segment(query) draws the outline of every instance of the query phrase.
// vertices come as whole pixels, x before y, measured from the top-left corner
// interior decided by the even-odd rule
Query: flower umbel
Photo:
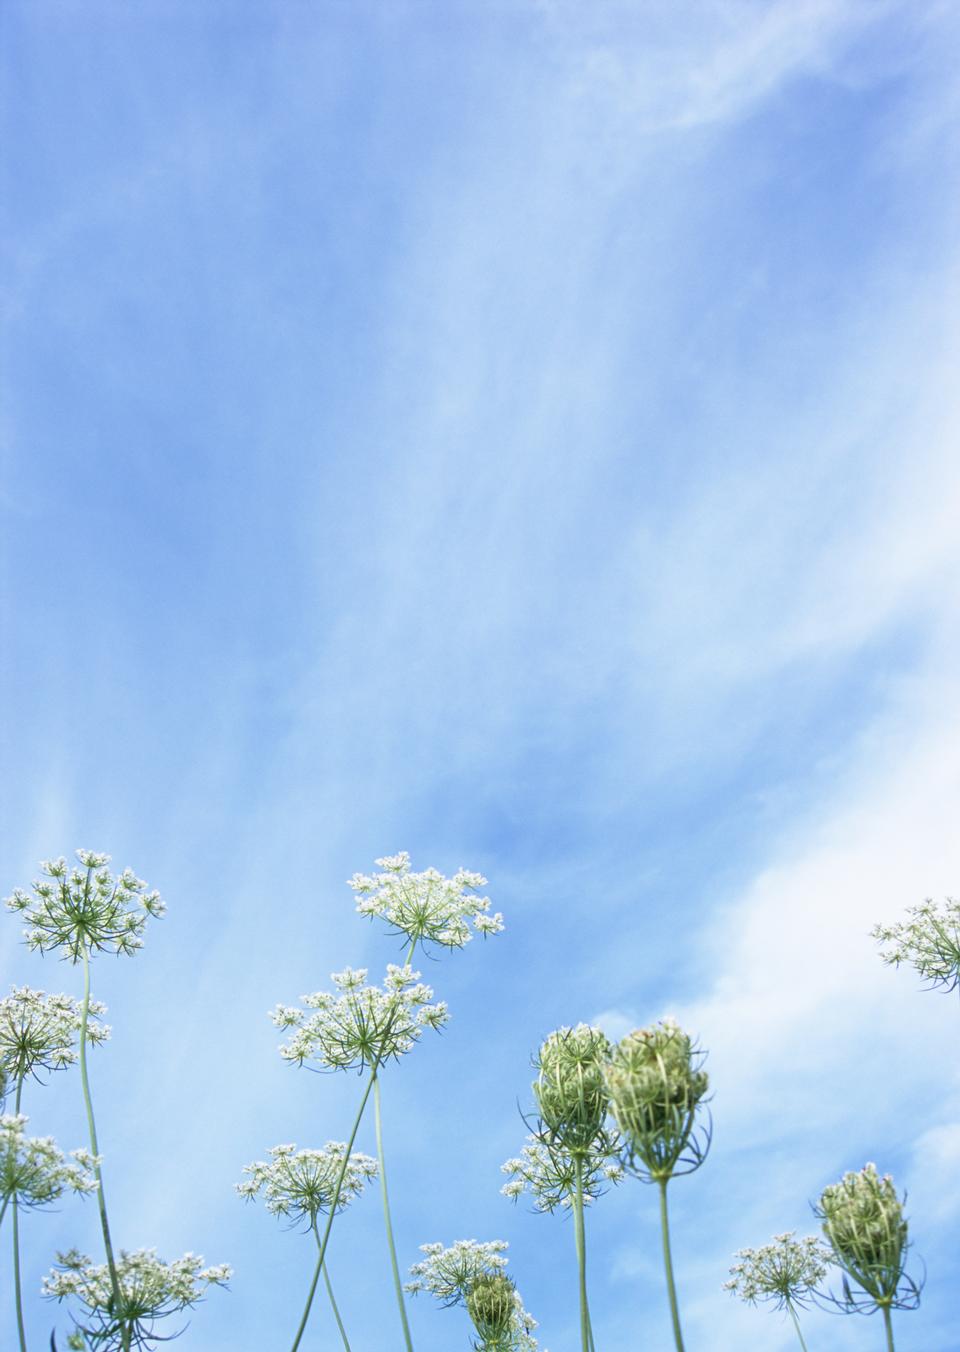
[[[873,1163],[868,1163],[861,1171],[846,1173],[840,1181],[826,1188],[814,1210],[837,1263],[866,1294],[866,1299],[855,1294],[844,1276],[841,1308],[869,1313],[880,1308],[917,1308],[921,1288],[904,1272],[908,1242],[908,1224],[890,1175],[879,1176]]]
[[[775,1236],[771,1243],[758,1249],[745,1248],[737,1252],[735,1264],[730,1268],[731,1276],[723,1287],[753,1306],[763,1302],[773,1302],[777,1308],[783,1309],[789,1305],[802,1306],[806,1304],[823,1281],[833,1260],[831,1253],[817,1237],[811,1236],[796,1240],[793,1231]]]
[[[311,1060],[328,1069],[377,1067],[410,1051],[426,1026],[439,1030],[449,1017],[445,1002],[432,1003],[433,989],[418,981],[420,973],[390,964],[382,988],[366,985],[367,969],[348,969],[332,975],[337,993],[321,992],[301,997],[306,1010],[279,1004],[270,1016],[278,1028],[295,1030],[280,1052],[283,1059],[302,1065]]]
[[[413,1293],[425,1290],[437,1297],[444,1306],[464,1305],[482,1341],[474,1344],[476,1352],[536,1352],[539,1343],[532,1335],[537,1323],[526,1311],[511,1279],[505,1275],[507,1242],[502,1241],[478,1242],[474,1240],[459,1240],[446,1249],[439,1243],[421,1245],[421,1250],[428,1256],[409,1270],[414,1279],[405,1289]]]
[[[699,1135],[695,1131],[696,1113],[708,1090],[708,1076],[700,1067],[704,1055],[696,1050],[690,1037],[670,1018],[627,1035],[614,1049],[605,1071],[611,1110],[626,1143],[629,1161],[635,1172],[647,1181],[660,1180],[697,1169],[704,1160],[710,1145],[709,1130]]]
[[[376,1160],[356,1152],[351,1154],[337,1196],[337,1185],[346,1155],[346,1144],[330,1140],[323,1149],[296,1149],[295,1145],[278,1145],[267,1151],[271,1158],[268,1162],[259,1161],[244,1167],[243,1172],[251,1176],[235,1185],[238,1193],[248,1200],[262,1192],[266,1209],[274,1215],[291,1219],[294,1224],[302,1220],[313,1226],[319,1214],[327,1214],[336,1195],[338,1213],[362,1192],[365,1184],[376,1176],[378,1168]]]
[[[166,909],[157,891],[146,891],[147,885],[128,868],[115,878],[106,868],[111,856],[78,849],[76,853],[81,868],[69,868],[64,858],[40,863],[43,879],[32,882],[32,896],[18,888],[5,900],[8,909],[22,914],[28,926],[24,933],[28,946],[43,953],[59,948],[73,962],[80,961],[82,954],[98,951],[131,954],[141,947],[148,916],[159,917]]]
[[[502,914],[490,914],[489,898],[475,895],[488,881],[480,874],[460,869],[449,879],[431,867],[420,873],[411,872],[409,853],[401,853],[375,860],[382,871],[374,876],[356,874],[347,882],[357,895],[357,910],[360,914],[385,919],[393,932],[411,942],[434,943],[451,948],[462,948],[473,938],[468,921],[477,932],[487,935],[503,931]]]
[[[121,1296],[120,1309],[115,1308],[108,1266],[92,1264],[89,1258],[75,1250],[58,1255],[59,1263],[43,1281],[42,1294],[58,1300],[74,1297],[83,1309],[83,1318],[76,1321],[81,1334],[100,1352],[117,1352],[126,1345],[146,1350],[161,1336],[153,1332],[154,1322],[197,1304],[210,1286],[224,1286],[233,1273],[227,1264],[203,1268],[203,1259],[190,1253],[168,1264],[159,1259],[152,1248],[132,1252],[122,1251],[116,1267]],[[124,1343],[124,1329],[128,1332],[129,1344]]]
[[[466,1309],[480,1338],[474,1345],[475,1352],[526,1352],[537,1348],[537,1340],[531,1336],[537,1322],[525,1311],[513,1280],[502,1273],[481,1276],[468,1289],[465,1300]]]
[[[28,1119],[25,1115],[5,1115],[0,1118],[0,1198],[5,1203],[15,1196],[17,1206],[23,1209],[39,1208],[54,1203],[68,1190],[83,1194],[95,1191],[98,1183],[93,1173],[94,1159],[86,1150],[72,1151],[73,1163],[67,1160],[52,1138],[28,1138],[24,1132]]]
[[[881,954],[884,963],[897,966],[902,962],[910,963],[932,987],[940,986],[950,991],[960,988],[960,900],[947,897],[941,906],[930,899],[907,910],[908,920],[888,927],[878,925],[871,932],[872,937],[888,946]]]
[[[78,1002],[63,994],[47,995],[42,991],[24,987],[13,987],[9,995],[0,1000],[0,1067],[12,1081],[31,1075],[37,1076],[39,1071],[65,1068],[78,1060],[77,1040],[82,1021],[82,1011]],[[110,1028],[95,1021],[106,1012],[104,1004],[91,999],[87,1029],[87,1041],[95,1046],[109,1038]]]
[[[501,1187],[501,1193],[514,1201],[528,1190],[532,1196],[535,1209],[541,1212],[551,1212],[560,1207],[571,1207],[576,1193],[576,1158],[560,1143],[551,1141],[544,1135],[531,1134],[518,1157],[507,1160],[501,1167],[501,1172],[511,1175],[511,1180]],[[589,1153],[580,1156],[584,1203],[590,1203],[606,1192],[606,1185],[619,1183],[625,1175],[617,1153],[617,1141],[604,1135],[602,1145],[597,1142]]]

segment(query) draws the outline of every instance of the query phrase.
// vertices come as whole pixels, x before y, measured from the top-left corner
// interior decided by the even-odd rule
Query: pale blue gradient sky
[[[184,1352],[286,1352],[310,1272],[309,1244],[231,1195],[242,1166],[281,1140],[313,1145],[346,1133],[358,1084],[285,1068],[266,1009],[326,985],[332,969],[395,960],[396,948],[356,916],[345,878],[406,847],[418,867],[483,869],[508,932],[428,968],[454,1019],[384,1082],[398,1242],[406,1263],[426,1240],[508,1238],[514,1274],[552,1352],[577,1346],[571,1227],[500,1199],[498,1166],[522,1141],[531,1051],[558,1024],[601,1017],[613,1031],[675,1011],[711,1050],[717,1142],[708,1166],[675,1186],[677,1264],[691,1350],[782,1352],[793,1335],[776,1317],[741,1309],[720,1290],[733,1249],[811,1222],[808,1202],[839,1173],[873,1158],[908,1188],[915,1244],[930,1273],[922,1311],[897,1320],[905,1352],[955,1352],[960,1131],[957,1005],[880,966],[866,932],[915,901],[958,889],[958,534],[956,263],[958,13],[953,5],[835,0],[435,3],[10,1],[1,15],[4,285],[1,892],[32,878],[38,859],[82,846],[107,850],[162,891],[171,908],[135,961],[99,962],[94,978],[116,1032],[94,1071],[117,1241],[233,1262],[237,1278],[192,1317]],[[635,1183],[604,1199],[588,1220],[597,1344],[609,1352],[669,1345],[651,1195]],[[375,1196],[344,1218],[330,1263],[358,1352],[399,1347]],[[31,1289],[57,1246],[97,1245],[93,1208],[72,1205],[23,1227]],[[80,1144],[79,1084],[66,1074],[25,1103],[37,1130]],[[24,952],[11,916],[0,939],[4,980],[77,991],[77,972]],[[466,1347],[466,1321],[418,1300],[412,1312],[418,1352]],[[876,1325],[812,1314],[809,1331],[823,1350],[875,1346]],[[29,1295],[30,1337],[42,1347],[55,1312]],[[303,1352],[337,1346],[321,1302]]]

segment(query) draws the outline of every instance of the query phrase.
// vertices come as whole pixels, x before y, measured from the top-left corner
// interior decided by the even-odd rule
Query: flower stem
[[[26,1352],[26,1344],[22,1305],[21,1270],[19,1248],[19,1220],[17,1196],[15,1191],[10,1199],[12,1212],[13,1252],[15,1305],[19,1340],[21,1352]],[[22,1070],[18,1077],[15,1101],[15,1113],[19,1116],[21,1103],[24,1074]]]
[[[84,990],[79,1038],[79,1054],[82,1086],[87,1119],[91,1151],[96,1159],[99,1155],[96,1127],[90,1091],[86,1057],[90,994],[89,957],[85,941],[82,946],[84,978]],[[101,1167],[98,1161],[94,1166],[97,1183],[97,1198],[105,1252],[109,1272],[114,1308],[117,1312],[123,1352],[130,1352],[130,1332],[128,1323],[121,1318],[123,1306],[122,1298],[111,1239],[105,1200]]]
[[[895,1348],[893,1335],[891,1314],[889,1305],[885,1304],[882,1306],[884,1318],[887,1346],[888,1352],[895,1352]]]
[[[379,1080],[375,1072],[373,1076],[374,1090],[375,1121],[377,1152],[386,1232],[388,1243],[394,1285],[407,1352],[414,1352],[406,1311],[397,1259],[389,1205],[387,1181],[382,1136],[381,1103]]]
[[[786,1302],[787,1308],[791,1316],[799,1340],[804,1352],[807,1352],[807,1348],[800,1326],[798,1317],[792,1303],[788,1298]]]
[[[322,1265],[322,1271],[326,1289],[342,1341],[346,1352],[351,1352],[350,1346],[335,1298],[325,1261]],[[311,1226],[319,1248],[320,1240],[316,1225],[315,1216]]]
[[[584,1212],[582,1160],[578,1154],[575,1158],[575,1173],[576,1187],[574,1199],[574,1223],[578,1270],[581,1340],[582,1352],[593,1352],[593,1339],[587,1297]]]
[[[672,1324],[677,1352],[684,1352],[672,1263],[667,1208],[667,1186],[669,1179],[664,1176],[657,1179],[660,1190],[660,1212],[663,1253]]]

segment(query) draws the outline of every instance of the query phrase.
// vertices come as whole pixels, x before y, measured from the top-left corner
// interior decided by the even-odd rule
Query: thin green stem
[[[895,1352],[890,1306],[885,1303],[882,1307],[884,1319],[887,1345],[887,1352]]]
[[[21,1270],[19,1247],[19,1211],[16,1191],[10,1198],[12,1214],[12,1233],[15,1303],[19,1342],[21,1352],[26,1352],[26,1345],[22,1303]],[[20,1111],[24,1078],[24,1074],[22,1070],[18,1076],[15,1100],[15,1114],[19,1115]]]
[[[808,1352],[807,1347],[800,1326],[799,1320],[793,1305],[789,1298],[786,1301],[787,1308],[790,1314],[799,1340],[804,1352]]]
[[[681,1330],[674,1278],[670,1243],[666,1191],[669,1178],[661,1177],[657,1180],[660,1191],[660,1211],[663,1254],[673,1330],[677,1352],[684,1352],[684,1347]]]
[[[346,1147],[344,1158],[337,1180],[319,1250],[317,1261],[303,1314],[290,1352],[297,1352],[307,1323],[316,1289],[323,1266],[333,1222],[339,1201],[352,1150],[380,1063],[379,1057],[372,1063],[371,1074],[361,1099]],[[417,941],[413,939],[405,961],[405,966],[410,966],[414,956]]]
[[[326,1289],[341,1338],[346,1352],[351,1352],[350,1346],[344,1325],[335,1298],[326,1263],[322,1263],[322,1272]],[[315,1216],[311,1226],[319,1249],[320,1239],[316,1224]]]
[[[578,1155],[575,1159],[574,1223],[578,1268],[581,1344],[583,1352],[593,1352],[593,1339],[587,1299],[585,1241],[583,1176],[582,1171],[582,1158]]]
[[[374,1073],[374,1098],[377,1153],[385,1224],[394,1286],[407,1352],[414,1352],[406,1311],[395,1246],[389,1203],[385,1161],[383,1149],[380,1088],[378,1076]]]
[[[82,1087],[86,1112],[91,1151],[96,1160],[100,1156],[87,1067],[87,1031],[90,1001],[90,982],[89,957],[85,941],[82,948],[84,979],[84,990],[79,1038],[79,1055]],[[120,1314],[123,1308],[122,1296],[111,1239],[105,1200],[101,1167],[98,1161],[94,1166],[97,1183],[97,1196],[101,1227],[110,1279],[114,1308]],[[123,1352],[130,1352],[130,1331],[128,1322],[121,1319],[119,1325]]]

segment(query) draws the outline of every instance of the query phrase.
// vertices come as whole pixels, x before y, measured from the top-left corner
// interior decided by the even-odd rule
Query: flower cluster
[[[73,963],[79,961],[84,953],[99,951],[131,954],[141,947],[147,918],[161,916],[166,909],[158,892],[145,890],[147,885],[128,869],[115,878],[107,868],[110,856],[79,849],[76,853],[81,867],[69,868],[65,858],[42,862],[40,866],[43,878],[32,883],[32,896],[18,888],[6,900],[7,908],[22,914],[29,927],[24,931],[28,947],[43,952],[60,948]]]
[[[541,1046],[535,1065],[539,1073],[533,1088],[543,1123],[551,1140],[560,1143],[572,1154],[588,1152],[602,1130],[608,1107],[608,1098],[604,1077],[604,1065],[610,1053],[610,1043],[601,1030],[582,1023],[573,1028],[562,1028],[550,1034]]]
[[[576,1157],[560,1143],[532,1134],[518,1157],[507,1160],[501,1167],[501,1172],[512,1176],[501,1188],[501,1193],[514,1201],[528,1190],[532,1196],[535,1209],[542,1212],[551,1212],[557,1208],[572,1206],[577,1186],[577,1166],[579,1161],[584,1203],[590,1203],[606,1191],[606,1185],[620,1183],[625,1173],[618,1156],[615,1141],[605,1135],[596,1141],[589,1153]]]
[[[0,1196],[4,1204],[15,1196],[18,1207],[29,1209],[41,1207],[57,1201],[68,1189],[82,1194],[96,1191],[97,1183],[93,1170],[99,1160],[83,1149],[72,1152],[73,1164],[66,1159],[52,1138],[30,1138],[24,1133],[28,1118],[20,1114],[0,1116]]]
[[[258,1161],[244,1167],[243,1173],[251,1176],[235,1185],[238,1193],[248,1200],[262,1192],[266,1208],[273,1215],[290,1218],[294,1224],[304,1219],[312,1227],[318,1215],[328,1213],[336,1196],[338,1212],[361,1193],[366,1183],[377,1175],[377,1161],[363,1154],[353,1152],[347,1161],[346,1143],[329,1141],[323,1149],[298,1149],[292,1144],[279,1145],[267,1151],[271,1158],[268,1162]]]
[[[209,1286],[223,1286],[233,1274],[228,1264],[204,1268],[203,1259],[190,1253],[168,1264],[159,1259],[152,1248],[130,1252],[122,1251],[116,1266],[121,1298],[119,1308],[115,1305],[109,1268],[105,1265],[94,1265],[88,1257],[75,1250],[58,1255],[59,1264],[43,1280],[43,1295],[57,1299],[76,1298],[85,1313],[78,1327],[100,1352],[118,1352],[125,1347],[146,1348],[154,1337],[153,1322],[198,1304]],[[75,1334],[73,1345],[83,1346]]]
[[[406,1290],[413,1293],[426,1291],[438,1298],[444,1306],[465,1305],[475,1328],[483,1340],[477,1347],[485,1352],[536,1352],[538,1342],[532,1335],[537,1323],[526,1311],[512,1281],[505,1276],[507,1243],[503,1241],[478,1242],[474,1240],[459,1240],[449,1247],[436,1243],[422,1245],[420,1250],[428,1256],[410,1268],[413,1280],[406,1285]]]
[[[501,932],[504,926],[502,914],[489,914],[489,898],[476,895],[476,891],[486,885],[487,879],[480,874],[460,869],[449,879],[432,867],[420,873],[411,872],[409,853],[401,853],[374,861],[383,871],[375,875],[355,874],[348,884],[357,896],[357,910],[360,914],[385,919],[393,932],[411,942],[430,942],[451,948],[463,948],[472,937],[469,920],[477,932],[487,935]]]
[[[640,1176],[650,1180],[664,1180],[679,1172],[689,1172],[701,1165],[709,1147],[709,1134],[699,1138],[694,1131],[696,1112],[708,1089],[708,1076],[700,1067],[703,1057],[695,1048],[690,1037],[669,1017],[649,1028],[634,1031],[617,1044],[606,1067],[606,1084],[613,1115],[626,1141],[632,1166]]]
[[[377,1067],[410,1051],[426,1026],[439,1030],[449,1017],[445,1002],[432,1003],[433,989],[418,981],[420,973],[390,964],[382,988],[366,985],[367,969],[347,969],[331,976],[338,993],[321,992],[301,997],[306,1010],[279,1004],[270,1016],[278,1028],[295,1030],[289,1041],[279,1049],[284,1059],[301,1065],[312,1060],[329,1069]]]
[[[868,1301],[864,1303],[854,1296],[844,1279],[844,1306],[868,1311],[883,1306],[913,1306],[919,1300],[919,1288],[904,1273],[908,1239],[908,1225],[890,1175],[879,1176],[873,1163],[868,1163],[861,1171],[845,1173],[841,1180],[825,1189],[815,1210],[834,1255],[835,1262],[867,1293]]]
[[[877,925],[871,933],[873,938],[889,946],[881,954],[884,962],[895,966],[907,961],[932,987],[941,986],[948,990],[960,988],[960,901],[948,897],[942,906],[928,899],[921,904],[907,909],[909,920],[887,927]]]
[[[824,1280],[832,1260],[831,1252],[814,1235],[798,1240],[794,1238],[794,1231],[775,1236],[772,1242],[758,1249],[742,1249],[736,1255],[737,1261],[730,1269],[731,1277],[723,1287],[750,1304],[773,1301],[777,1308],[805,1304]]]
[[[80,1004],[65,994],[49,994],[24,986],[12,988],[10,995],[0,999],[0,1068],[12,1082],[43,1070],[55,1070],[74,1064],[78,1055],[76,1044],[82,1021]],[[86,1037],[90,1044],[100,1044],[109,1037],[110,1028],[96,1021],[107,1011],[99,1001],[90,1000]]]

